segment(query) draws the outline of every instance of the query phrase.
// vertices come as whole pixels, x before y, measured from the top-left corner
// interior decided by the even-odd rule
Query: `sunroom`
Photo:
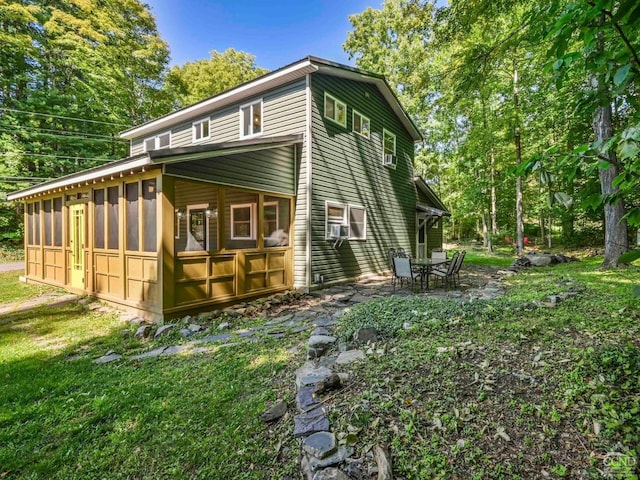
[[[293,284],[293,228],[296,173],[299,167],[299,135],[290,135],[209,145],[152,151],[45,183],[11,195],[11,199],[25,201],[25,280],[61,286],[75,292],[89,294],[135,311],[149,318],[159,318],[226,304],[291,288]]]

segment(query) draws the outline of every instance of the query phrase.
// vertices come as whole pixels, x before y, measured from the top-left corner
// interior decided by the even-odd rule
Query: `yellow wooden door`
[[[70,236],[71,258],[71,286],[80,289],[85,289],[85,253],[84,249],[85,237],[85,206],[82,204],[70,206]]]

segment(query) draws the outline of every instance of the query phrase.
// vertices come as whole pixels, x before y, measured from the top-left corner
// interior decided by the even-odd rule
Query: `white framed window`
[[[169,131],[144,139],[144,151],[156,150],[158,149],[169,148],[171,144],[171,132]]]
[[[383,129],[383,165],[395,168],[397,164],[396,147],[396,135],[385,129]]]
[[[349,205],[349,239],[356,240],[366,240],[366,210],[364,207],[352,205]]]
[[[256,234],[255,209],[255,203],[249,203],[247,204],[239,204],[231,205],[231,240],[256,240]]]
[[[327,201],[325,205],[325,239],[335,239],[339,237],[346,237],[352,240],[366,240],[366,211],[365,207],[360,206]]]
[[[370,138],[370,119],[353,109],[352,131],[368,139]]]
[[[192,142],[198,142],[210,138],[210,118],[206,118],[193,122],[192,127]]]
[[[325,204],[325,239],[334,239],[340,236],[342,226],[346,226],[347,222],[347,205],[328,201]]]
[[[252,103],[240,106],[240,138],[255,136],[262,134],[263,130],[263,101],[261,99]]]
[[[347,122],[347,105],[326,92],[325,91],[324,98],[324,117],[346,128]]]

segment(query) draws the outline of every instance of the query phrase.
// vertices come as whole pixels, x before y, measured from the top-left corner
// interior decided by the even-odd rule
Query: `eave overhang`
[[[7,200],[20,200],[31,196],[43,194],[60,189],[67,189],[85,186],[104,179],[119,177],[125,174],[136,173],[146,169],[157,168],[168,163],[186,162],[192,160],[238,154],[286,146],[290,146],[301,142],[303,138],[302,134],[264,137],[213,144],[155,150],[88,169],[40,184],[8,195]]]
[[[443,214],[437,216],[451,216],[451,214],[444,205],[438,196],[431,188],[422,177],[416,176],[418,177],[414,177],[414,182],[417,188],[424,193],[428,200],[432,203],[433,207],[421,204],[417,204],[417,209],[423,208],[427,208],[431,209],[435,212],[443,212]],[[422,211],[429,213],[428,211],[423,209]]]
[[[195,120],[231,104],[241,102],[293,81],[303,78],[308,74],[316,72],[373,84],[377,87],[411,136],[415,143],[424,140],[418,129],[402,106],[391,88],[383,76],[345,65],[329,61],[318,57],[310,56],[298,61],[190,106],[186,107],[119,133],[121,138],[132,140],[166,130],[179,123]]]

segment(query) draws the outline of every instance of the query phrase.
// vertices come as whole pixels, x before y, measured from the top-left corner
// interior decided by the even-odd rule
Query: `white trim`
[[[390,168],[395,169],[397,165],[397,135],[383,127],[382,144],[382,164]],[[391,163],[388,163],[385,156],[386,155],[385,148],[385,135],[389,135],[393,137],[393,155],[395,162]]]
[[[131,139],[139,137],[147,133],[170,125],[174,125],[189,118],[201,115],[207,112],[238,101],[252,93],[258,93],[284,84],[292,80],[300,78],[305,74],[320,69],[315,65],[308,58],[302,61],[276,72],[267,75],[211,98],[147,123],[120,133],[120,138]]]
[[[240,105],[238,109],[239,117],[239,139],[245,139],[257,137],[263,135],[264,129],[264,109],[263,98],[262,98]],[[254,106],[259,103],[260,105],[260,132],[256,133],[250,133],[246,135],[244,133],[244,116],[243,109],[249,107],[249,113],[251,121],[253,117]],[[250,127],[254,126],[252,122],[250,122]]]
[[[347,224],[349,225],[349,239],[357,241],[367,241],[367,210],[364,206],[348,204]],[[354,209],[358,209],[363,211],[363,235],[361,238],[357,238],[352,235],[353,230],[351,226],[351,211],[352,207]]]
[[[51,182],[15,193],[7,196],[7,200],[15,200],[47,191],[66,186],[86,182],[100,177],[114,175],[129,170],[152,164],[149,157],[145,157],[132,160],[113,166],[104,168],[104,170],[92,169],[81,175],[70,177],[64,177],[56,181]]]
[[[326,91],[324,93],[323,117],[331,121],[336,124],[341,126],[345,128],[347,127],[347,123],[348,107],[346,103],[340,100]],[[326,108],[327,102],[327,97],[334,101],[334,113],[337,118],[338,107],[340,105],[344,107],[344,123],[340,122],[338,119],[327,116]]]
[[[325,217],[325,240],[336,239],[330,235],[330,225],[348,225],[348,204],[345,204],[333,201],[326,200],[325,203],[324,215]],[[337,221],[338,217],[332,217],[333,220],[330,222],[328,211],[329,207],[341,208],[343,211],[342,220],[339,224]]]
[[[143,152],[147,152],[150,150],[158,150],[162,149],[171,148],[172,142],[172,135],[171,130],[169,130],[144,138],[142,143],[143,147]],[[161,147],[159,145],[159,138],[166,135],[170,136],[169,137],[169,141],[168,145]],[[154,141],[154,149],[147,149],[147,141],[152,140]]]
[[[306,129],[304,142],[306,146],[306,198],[306,214],[305,225],[306,229],[305,240],[306,283],[304,287],[310,287],[312,284],[312,227],[311,219],[312,213],[312,143],[312,103],[311,80],[311,75],[307,72],[305,89],[306,93]]]
[[[192,122],[192,143],[199,143],[207,139],[211,138],[211,121],[210,116],[208,116]],[[196,139],[196,126],[204,124],[205,122],[208,124],[207,135]]]
[[[189,239],[189,235],[191,235],[190,227],[191,227],[190,221],[191,211],[194,210],[204,210],[205,212],[204,216],[205,224],[205,237],[206,235],[205,244],[205,251],[209,251],[209,244],[210,238],[209,231],[210,227],[209,222],[209,218],[206,214],[206,210],[209,208],[209,204],[208,203],[202,204],[186,205],[186,227],[187,239]]]
[[[365,138],[370,139],[371,133],[371,123],[370,119],[358,111],[354,109],[352,111],[352,132],[353,132]],[[360,124],[362,129],[363,120],[366,120],[368,127],[367,134],[362,133],[355,130],[355,117],[357,114],[360,118]]]
[[[247,203],[243,204],[230,204],[230,216],[231,230],[230,235],[231,240],[256,240],[255,209],[255,203]],[[234,209],[247,208],[248,206],[250,209],[250,237],[238,237],[234,235],[235,231],[234,224]]]

